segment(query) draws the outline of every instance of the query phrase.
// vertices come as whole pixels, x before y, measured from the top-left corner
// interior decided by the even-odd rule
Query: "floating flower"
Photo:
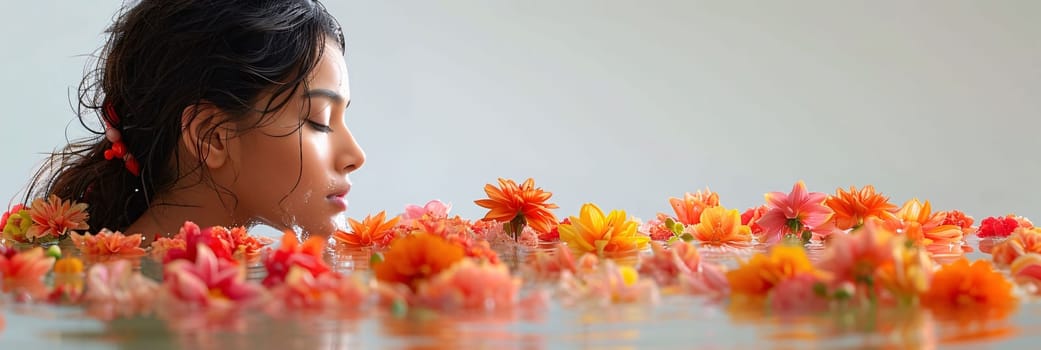
[[[693,225],[700,222],[701,214],[705,209],[719,205],[719,197],[717,193],[706,188],[704,193],[700,190],[694,193],[685,193],[682,199],[673,197],[669,199],[670,204],[674,211],[679,222],[685,225]]]
[[[135,234],[127,236],[120,232],[112,232],[106,229],[102,229],[101,231],[93,235],[88,234],[83,235],[73,232],[70,236],[75,246],[86,256],[108,256],[133,257],[138,257],[146,254],[146,252],[140,245],[143,239],[141,234]]]
[[[39,198],[34,200],[29,211],[33,224],[25,234],[26,239],[31,242],[39,240],[56,240],[62,238],[71,231],[86,230],[90,228],[87,222],[89,216],[86,210],[87,204],[61,200],[57,195],[52,195],[46,200]]]
[[[1041,230],[1037,229],[1033,229],[1017,228],[1008,238],[1002,242],[997,244],[992,248],[991,252],[993,260],[998,266],[1008,266],[1019,257],[1028,253],[1037,253],[1041,254]]]
[[[365,217],[361,222],[349,218],[348,220],[351,227],[351,233],[347,233],[337,230],[333,235],[334,240],[345,244],[349,246],[360,247],[366,247],[373,246],[381,248],[386,247],[395,236],[394,229],[401,218],[396,216],[386,221],[386,211],[382,211],[374,217],[370,215]],[[410,221],[416,219],[410,217]]]
[[[163,290],[176,300],[194,306],[223,308],[237,305],[254,300],[260,295],[261,289],[257,286],[246,282],[244,269],[228,260],[218,258],[206,244],[198,244],[195,250],[197,255],[195,260],[178,259],[166,264],[164,270]]]
[[[287,230],[283,235],[281,245],[278,249],[271,252],[266,257],[263,263],[268,274],[262,282],[265,287],[272,287],[284,283],[291,268],[295,266],[310,272],[312,276],[318,276],[332,270],[323,259],[323,252],[325,248],[325,241],[317,236],[309,237],[303,244],[299,243],[294,233]]]
[[[887,222],[887,226],[891,229],[903,232],[908,238],[924,245],[935,244],[945,244],[961,241],[963,235],[961,227],[954,225],[943,225],[946,216],[942,212],[932,213],[930,201],[921,203],[916,197],[904,203],[897,213],[898,220]]]
[[[25,235],[33,223],[29,209],[24,208],[20,203],[12,207],[10,211],[4,213],[0,221],[0,229],[3,233],[3,238],[10,240],[21,242],[27,242]]]
[[[819,265],[822,270],[829,272],[836,283],[845,282],[857,283],[873,279],[878,267],[893,264],[895,244],[895,234],[873,220],[869,220],[864,226],[848,235],[839,235],[830,242]]]
[[[764,205],[759,206],[747,209],[741,216],[741,223],[750,227],[752,235],[757,236],[762,235],[764,232],[763,228],[757,223],[768,210],[768,206]]]
[[[129,260],[116,260],[92,265],[87,272],[86,283],[86,290],[82,300],[88,303],[88,313],[103,320],[109,320],[121,316],[130,316],[150,310],[153,305],[159,290],[159,284],[135,271],[132,264]]]
[[[776,243],[783,237],[789,235],[802,235],[805,230],[827,234],[831,230],[821,231],[832,214],[831,209],[823,204],[828,194],[817,192],[808,192],[803,181],[799,180],[794,186],[791,192],[787,194],[780,192],[772,192],[765,195],[768,210],[757,223],[764,228],[764,238],[767,243]]]
[[[1026,253],[1016,258],[1011,264],[1010,274],[1014,280],[1027,286],[1027,291],[1032,294],[1041,294],[1041,254],[1035,253]]]
[[[792,313],[819,312],[827,310],[830,302],[828,298],[818,292],[818,285],[825,284],[819,275],[811,273],[803,272],[794,275],[781,281],[774,286],[769,293],[768,302],[770,307],[775,311],[783,314]]]
[[[648,220],[648,221],[639,225],[638,232],[645,235],[649,236],[652,241],[666,241],[673,238],[676,234],[666,226],[666,221],[670,219],[664,214],[659,213],[657,218]]]
[[[619,210],[612,210],[606,217],[598,206],[591,203],[586,203],[580,208],[580,217],[570,217],[572,224],[563,224],[558,227],[562,241],[568,244],[569,248],[575,250],[576,254],[591,252],[602,258],[607,253],[616,253],[621,254],[635,252],[645,248],[651,238],[637,233],[637,223],[627,219],[625,211]]]
[[[420,232],[410,236],[398,238],[392,241],[381,262],[375,263],[372,269],[376,278],[381,281],[389,283],[399,283],[415,289],[419,282],[436,275],[464,258],[463,248],[448,242],[439,236]]]
[[[190,221],[186,221],[177,235],[185,240],[185,249],[180,249],[174,248],[168,250],[163,262],[166,263],[180,259],[191,261],[196,261],[198,254],[197,248],[201,245],[207,246],[212,254],[221,259],[234,263],[237,263],[233,256],[233,251],[230,243],[223,239],[214,235],[214,228],[208,228],[203,230],[197,225]]]
[[[958,210],[951,210],[949,211],[942,212],[945,218],[942,225],[954,225],[959,227],[963,230],[963,235],[967,235],[973,232],[973,228],[974,218],[965,214],[965,213]]]
[[[285,277],[285,283],[277,286],[272,290],[272,294],[276,300],[280,301],[280,306],[287,310],[305,309],[310,310],[348,309],[355,310],[359,308],[368,294],[368,288],[356,278],[348,277],[332,272],[326,272],[316,276],[311,271],[298,265],[292,265]]]
[[[881,265],[876,271],[875,280],[877,284],[885,289],[903,305],[911,305],[914,299],[926,291],[932,278],[934,269],[933,259],[930,259],[930,255],[926,250],[919,246],[904,244],[896,244],[892,262]]]
[[[842,230],[852,229],[863,225],[867,219],[875,218],[885,221],[895,220],[896,205],[889,202],[889,198],[875,191],[873,185],[868,185],[858,190],[852,185],[848,192],[840,188],[834,196],[828,196],[824,203],[834,212],[832,219],[837,229]]]
[[[436,218],[447,218],[448,214],[451,209],[451,205],[446,204],[438,200],[432,200],[422,207],[415,205],[410,205],[406,206],[404,214],[400,216],[402,224],[408,225],[414,220],[421,218],[425,215]]]
[[[643,256],[639,266],[640,274],[654,280],[659,286],[666,287],[676,286],[686,293],[695,294],[714,294],[719,295],[729,290],[729,284],[723,271],[714,265],[702,262],[696,246],[692,243],[686,242],[677,242],[667,248],[659,242],[651,242],[652,255]]]
[[[801,273],[816,273],[803,248],[796,246],[777,245],[771,248],[769,254],[754,254],[750,260],[741,262],[738,268],[727,272],[726,277],[733,293],[754,297],[764,297],[776,285],[786,279]]]
[[[702,212],[699,223],[693,226],[693,234],[695,239],[707,245],[747,245],[751,240],[751,231],[750,227],[741,224],[741,216],[737,209],[733,209],[729,210],[721,206],[716,206],[707,208]]]
[[[68,257],[66,258],[58,259],[55,263],[53,267],[53,271],[55,275],[76,275],[81,274],[84,270],[84,266],[83,261],[79,259],[74,257]]]
[[[252,261],[258,258],[263,247],[274,243],[273,239],[266,237],[259,237],[248,234],[247,230],[241,226],[228,229],[222,226],[215,226],[210,228],[211,235],[219,239],[223,240],[226,246],[230,247],[233,256],[236,261]]]
[[[420,304],[437,309],[486,310],[511,306],[514,302],[521,283],[520,279],[511,276],[508,268],[504,265],[480,263],[476,263],[469,259],[463,259],[425,281],[419,283],[416,298]]]
[[[934,274],[929,289],[921,296],[921,304],[936,313],[946,316],[952,314],[966,316],[976,319],[994,317],[1002,317],[1015,306],[1016,300],[1012,294],[1012,284],[999,272],[994,270],[988,260],[977,260],[971,264],[965,259],[960,259],[950,264],[944,265]]]
[[[588,302],[604,305],[617,303],[658,302],[660,298],[660,292],[653,280],[640,278],[639,273],[635,268],[625,265],[617,265],[611,260],[605,260],[591,273],[576,276],[568,272],[562,274],[560,282],[560,290],[564,293],[565,303]]]
[[[174,238],[162,237],[157,237],[150,245],[150,256],[155,260],[162,262],[167,256],[169,251],[174,249],[182,251],[187,251],[187,243],[184,238],[172,237]]]
[[[484,220],[495,220],[509,224],[511,228],[506,231],[517,237],[521,232],[521,226],[529,225],[538,232],[542,233],[549,232],[558,221],[551,210],[558,209],[557,205],[546,202],[553,194],[535,187],[534,180],[530,178],[518,186],[514,181],[500,178],[498,188],[488,183],[484,189],[489,198],[475,201],[477,205],[491,210],[484,216]]]
[[[55,258],[46,256],[42,248],[37,247],[21,252],[8,248],[0,247],[0,282],[6,292],[18,284],[40,282],[45,274],[50,271],[55,262]]]
[[[566,271],[572,274],[581,274],[591,272],[599,263],[599,259],[594,255],[590,253],[583,254],[577,261],[571,251],[563,243],[559,243],[549,252],[537,251],[534,257],[531,261],[530,267],[537,277],[543,279],[557,279],[562,273]]]
[[[491,247],[488,241],[477,238],[471,228],[472,224],[458,216],[451,218],[435,218],[427,215],[413,222],[412,234],[423,233],[439,236],[449,243],[463,248],[466,256],[492,263],[499,263],[498,255]],[[531,240],[535,238],[531,233],[525,234],[523,229],[518,237],[514,237],[518,241]]]
[[[1007,237],[1020,226],[1018,221],[1013,217],[1008,216],[1004,217],[987,217],[981,221],[977,234],[980,238],[1001,237]]]

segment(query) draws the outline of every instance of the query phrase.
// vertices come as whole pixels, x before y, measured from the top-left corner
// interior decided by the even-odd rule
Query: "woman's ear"
[[[203,162],[212,170],[222,167],[228,160],[228,142],[231,130],[222,126],[223,116],[221,110],[211,103],[203,101],[196,104],[187,106],[182,113],[181,123],[182,127],[181,140],[184,147],[195,157]]]

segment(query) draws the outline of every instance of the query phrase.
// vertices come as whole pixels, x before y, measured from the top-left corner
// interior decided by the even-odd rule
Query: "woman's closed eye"
[[[328,125],[316,122],[312,120],[308,119],[306,121],[314,130],[325,133],[329,133],[333,132],[333,129]]]

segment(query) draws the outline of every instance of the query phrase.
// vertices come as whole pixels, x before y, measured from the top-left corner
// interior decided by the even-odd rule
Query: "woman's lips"
[[[335,194],[327,196],[326,199],[332,204],[337,207],[342,211],[345,211],[348,207],[348,202],[346,198],[346,192],[343,193]]]

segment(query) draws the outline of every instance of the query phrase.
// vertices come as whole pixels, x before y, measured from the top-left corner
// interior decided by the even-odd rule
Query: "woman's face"
[[[302,86],[288,101],[284,107],[268,117],[259,128],[247,131],[229,141],[229,161],[235,175],[228,187],[238,200],[233,214],[239,222],[259,221],[283,230],[297,226],[309,234],[327,236],[336,229],[336,218],[347,210],[347,196],[351,185],[348,174],[361,167],[365,160],[365,155],[348,128],[344,115],[350,100],[347,69],[340,49],[328,44],[316,67],[308,78],[307,88]],[[258,100],[265,104],[270,96],[263,96]]]

